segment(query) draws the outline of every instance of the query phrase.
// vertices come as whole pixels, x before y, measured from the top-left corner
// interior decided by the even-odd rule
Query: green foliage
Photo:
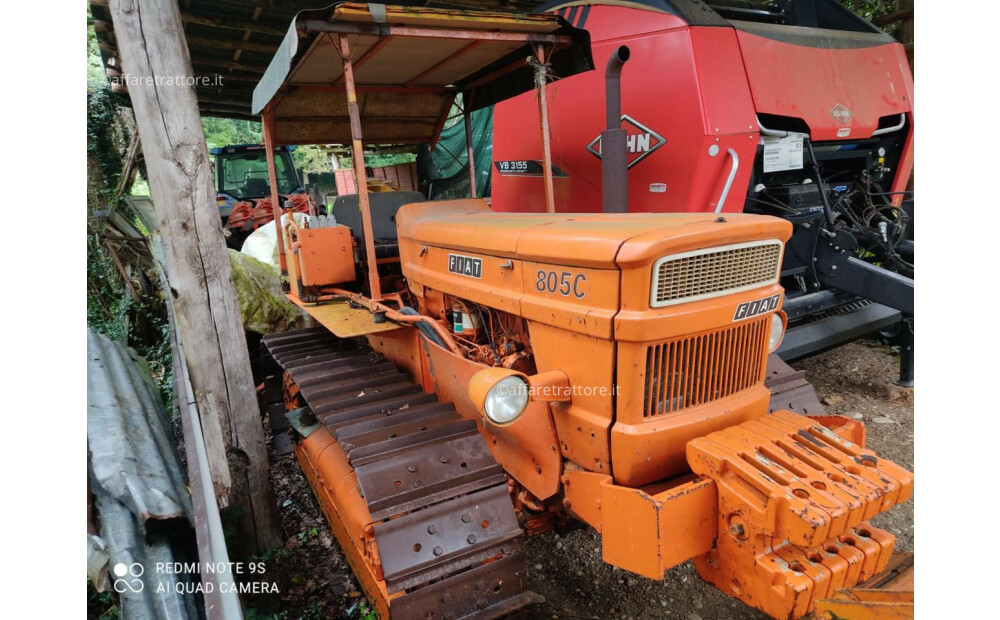
[[[374,154],[366,154],[364,158],[366,166],[376,168],[409,163],[417,161],[416,153],[376,153]],[[353,159],[348,157],[340,157],[340,164],[341,168],[351,168],[353,165]]]
[[[87,618],[98,620],[119,620],[121,617],[121,612],[115,600],[114,595],[110,591],[99,593],[94,587],[91,581],[87,579]]]
[[[320,147],[313,145],[300,146],[295,149],[292,154],[293,160],[303,183],[306,184],[306,174],[330,173],[333,169],[330,157]]]
[[[108,85],[108,80],[102,62],[98,43],[95,31],[93,27],[93,18],[90,12],[90,6],[88,2],[87,23],[87,49],[88,53],[87,74],[88,91],[99,89]]]
[[[96,194],[105,202],[112,198],[111,194],[119,181],[123,168],[123,163],[117,140],[116,121],[117,109],[121,101],[112,93],[109,85],[105,84],[99,88],[87,90],[87,156],[97,167],[98,178],[90,180],[96,185]],[[92,209],[97,208],[101,205],[88,205]]]
[[[912,2],[907,3],[902,0],[842,0],[841,4],[845,7],[869,21],[873,21],[879,18],[887,16],[905,8],[912,8]],[[901,34],[901,23],[893,23],[880,27],[883,31],[899,39]]]
[[[202,117],[202,123],[208,148],[219,148],[231,145],[242,144],[259,144],[262,140],[261,123],[253,121],[224,118]]]
[[[87,307],[87,323],[91,328],[115,341],[124,342],[128,327],[128,314],[131,307],[131,299],[117,272],[110,256],[100,244],[99,234],[88,234],[87,245],[87,280],[88,284]]]

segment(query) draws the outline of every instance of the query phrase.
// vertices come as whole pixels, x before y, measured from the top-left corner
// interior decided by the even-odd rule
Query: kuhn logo
[[[623,126],[627,136],[626,140],[628,159],[628,168],[632,167],[661,147],[668,141],[654,131],[627,115],[622,115]],[[599,135],[586,146],[587,150],[597,157],[601,159],[601,136]]]
[[[780,293],[769,297],[739,304],[734,314],[733,322],[747,319],[772,311],[777,310],[780,299]]]
[[[852,117],[851,111],[840,103],[837,103],[830,111],[830,115],[839,122],[846,125]]]

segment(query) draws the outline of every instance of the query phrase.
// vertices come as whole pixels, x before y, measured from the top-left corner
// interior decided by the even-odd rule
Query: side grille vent
[[[671,413],[727,397],[763,381],[770,316],[706,334],[649,345],[646,352],[644,401],[643,416],[648,417]]]

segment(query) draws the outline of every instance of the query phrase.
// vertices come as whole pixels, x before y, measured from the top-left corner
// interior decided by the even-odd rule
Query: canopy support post
[[[274,118],[273,111],[269,105],[262,114],[262,129],[266,154],[266,158],[274,219],[275,224],[276,240],[281,275],[287,275],[287,268],[281,220],[282,210],[278,188],[274,155],[273,126]],[[217,173],[222,175],[222,170]]]
[[[548,56],[551,48],[546,45],[539,44],[536,48],[536,57],[537,62],[533,63],[538,104],[543,153],[542,165],[546,205],[546,212],[551,213],[555,212],[549,123],[546,94],[546,80]]]
[[[463,113],[467,146],[467,155],[470,179],[470,198],[477,198],[476,173],[474,157],[474,149],[472,139],[471,116],[471,93],[467,92],[463,94]]]
[[[338,34],[339,52],[343,60],[344,72],[343,77],[347,96],[352,140],[352,155],[355,171],[363,229],[365,237],[366,262],[369,280],[370,298],[374,301],[382,301],[375,248],[366,173],[363,153],[362,128],[352,65],[350,43],[346,34]]]

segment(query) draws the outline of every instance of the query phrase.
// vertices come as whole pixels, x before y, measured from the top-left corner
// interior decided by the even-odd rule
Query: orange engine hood
[[[397,231],[401,242],[559,265],[611,269],[640,266],[668,254],[729,243],[768,238],[786,241],[791,232],[791,225],[779,218],[728,213],[722,218],[714,214],[696,213],[564,214],[499,213],[491,211],[483,200],[462,200],[415,203],[402,207],[397,214]]]

